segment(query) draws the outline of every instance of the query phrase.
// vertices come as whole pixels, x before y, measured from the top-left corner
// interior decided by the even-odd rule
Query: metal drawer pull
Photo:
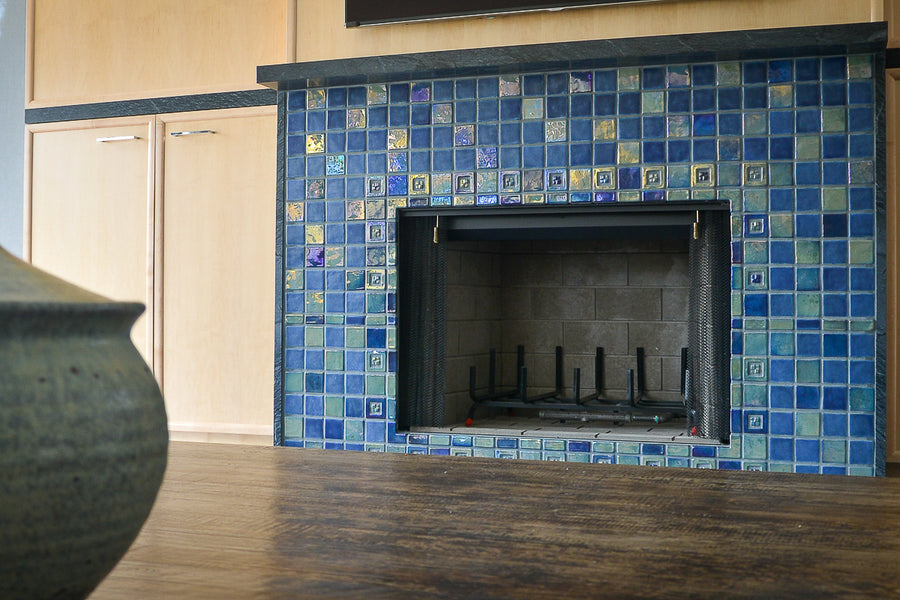
[[[212,130],[206,129],[204,130],[199,130],[183,131],[171,132],[170,135],[174,137],[186,136],[190,135],[213,134],[216,132]]]
[[[137,140],[141,137],[133,135],[124,135],[120,136],[102,137],[95,139],[99,143],[126,141]]]

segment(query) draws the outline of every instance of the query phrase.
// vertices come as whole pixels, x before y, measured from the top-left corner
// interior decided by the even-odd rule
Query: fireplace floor
[[[479,435],[513,437],[574,439],[593,439],[607,441],[655,442],[681,442],[694,445],[720,445],[719,441],[690,436],[685,432],[683,423],[650,424],[646,423],[624,423],[620,425],[577,422],[573,421],[565,422],[536,418],[499,416],[479,418],[476,426],[467,426],[463,423],[455,424],[448,427],[415,427],[412,431],[424,433],[447,433],[459,435]]]

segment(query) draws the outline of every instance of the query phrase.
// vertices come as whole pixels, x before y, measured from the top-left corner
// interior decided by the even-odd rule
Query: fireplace
[[[276,436],[280,444],[319,448],[505,458],[860,475],[883,473],[885,418],[885,303],[884,25],[860,24],[455,51],[262,67],[258,77],[279,87],[281,201],[279,205]],[[712,222],[722,235],[704,238]]]
[[[634,423],[646,438],[649,425],[667,424],[657,430],[662,436],[687,435],[727,442],[729,435],[730,244],[728,203],[642,203],[457,209],[412,208],[398,210],[398,428],[463,431],[459,426],[478,428],[481,422],[514,435],[525,430],[565,430],[584,435],[612,427],[621,433]]]

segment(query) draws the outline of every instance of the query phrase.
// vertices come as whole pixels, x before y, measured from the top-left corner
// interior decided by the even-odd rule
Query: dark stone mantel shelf
[[[553,69],[587,69],[657,62],[674,62],[689,56],[694,60],[731,60],[777,56],[797,56],[809,53],[851,53],[884,50],[887,40],[887,24],[881,22],[838,25],[625,38],[441,51],[341,59],[260,66],[257,70],[257,82],[280,91],[318,87],[395,81],[423,78],[458,77]]]

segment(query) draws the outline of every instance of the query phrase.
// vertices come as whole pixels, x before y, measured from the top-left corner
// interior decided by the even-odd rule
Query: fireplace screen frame
[[[398,342],[397,373],[397,431],[407,431],[416,427],[446,427],[444,420],[446,309],[446,243],[451,241],[689,239],[690,294],[684,392],[687,434],[727,443],[730,435],[730,394],[731,270],[730,205],[725,201],[701,202],[569,205],[401,208],[397,212],[397,320]]]

